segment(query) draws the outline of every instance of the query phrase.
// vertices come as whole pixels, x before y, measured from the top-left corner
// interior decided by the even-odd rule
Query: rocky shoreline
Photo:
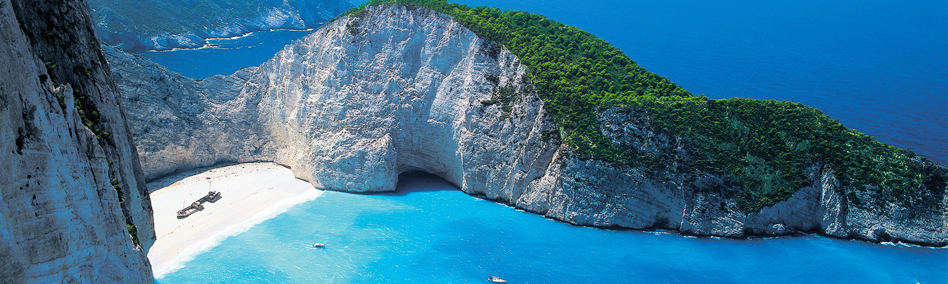
[[[133,107],[130,116],[137,126],[135,135],[147,177],[183,168],[206,166],[217,162],[274,161],[291,167],[296,175],[319,188],[351,192],[391,192],[401,172],[422,171],[438,175],[467,192],[571,224],[609,228],[668,229],[687,235],[739,238],[753,235],[776,236],[812,231],[829,236],[878,242],[895,241],[931,246],[947,245],[948,195],[940,194],[935,208],[911,208],[892,202],[879,209],[850,204],[832,168],[818,163],[809,167],[810,182],[790,199],[753,213],[743,212],[738,205],[740,186],[728,182],[730,177],[701,173],[676,165],[656,174],[643,167],[615,165],[603,161],[579,159],[551,133],[557,132],[517,58],[504,49],[492,56],[495,46],[447,17],[423,8],[398,6],[374,6],[359,14],[343,17],[284,49],[264,65],[196,82],[159,67],[144,59],[107,51],[120,85]],[[613,108],[597,112],[601,130],[614,144],[668,156],[672,162],[690,157],[689,145],[651,125],[649,114],[637,109]],[[510,97],[508,105],[494,103],[500,94]]]
[[[575,225],[644,230],[671,229],[689,235],[741,238],[760,235],[775,236],[814,232],[831,237],[943,247],[948,243],[948,194],[939,186],[909,192],[911,202],[894,202],[890,196],[865,194],[857,189],[878,186],[840,183],[831,167],[818,163],[808,166],[809,184],[790,199],[748,214],[738,207],[740,187],[716,176],[674,166],[674,161],[689,157],[688,145],[650,125],[649,114],[633,109],[613,108],[596,111],[600,128],[613,143],[668,155],[673,165],[660,172],[579,158],[561,141],[519,58],[443,15],[420,7],[373,6],[360,13],[342,17],[283,50],[267,63],[226,76],[213,76],[199,82],[170,71],[145,59],[111,48],[100,49],[89,8],[83,0],[56,1],[0,0],[0,37],[4,45],[0,53],[0,149],[0,189],[0,282],[111,282],[150,283],[155,279],[146,255],[155,241],[153,210],[145,181],[168,173],[225,162],[271,161],[291,167],[294,175],[321,189],[351,192],[393,192],[400,173],[420,171],[440,176],[466,192]]]
[[[233,37],[255,32],[277,29],[292,29],[303,30],[316,28],[353,6],[346,0],[306,0],[284,1],[261,0],[243,1],[239,3],[218,4],[195,1],[190,3],[170,1],[155,1],[133,2],[106,0],[89,0],[98,35],[103,42],[129,52],[159,51],[183,48],[187,49],[208,46],[208,39]],[[145,18],[139,14],[147,9],[149,17]],[[196,11],[202,11],[202,15],[195,15]]]

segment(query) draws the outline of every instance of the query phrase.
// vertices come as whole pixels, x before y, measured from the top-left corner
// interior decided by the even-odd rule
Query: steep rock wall
[[[84,1],[56,1],[0,0],[0,75],[0,161],[0,243],[0,283],[40,282],[81,282],[86,283],[119,282],[137,283],[152,282],[153,278],[146,254],[154,240],[151,206],[125,114],[124,104],[94,34],[87,6]],[[93,114],[99,137],[83,124]],[[87,116],[79,116],[74,99],[82,100]],[[129,232],[127,224],[134,224],[138,232]]]
[[[149,178],[183,168],[209,165],[219,161],[275,161],[292,167],[296,175],[322,188],[355,192],[392,191],[399,173],[416,170],[437,174],[466,191],[573,224],[641,229],[668,228],[695,235],[742,237],[747,234],[780,235],[813,230],[832,236],[880,241],[895,240],[941,246],[947,242],[944,194],[938,196],[940,209],[922,214],[890,215],[898,206],[869,212],[849,206],[830,168],[816,164],[809,168],[811,184],[789,200],[750,214],[740,211],[737,193],[744,191],[728,177],[701,172],[677,161],[692,159],[688,145],[652,125],[649,114],[641,110],[617,108],[600,111],[597,115],[603,134],[615,144],[666,157],[659,171],[574,158],[570,149],[557,141],[556,131],[517,59],[505,50],[480,38],[445,16],[419,7],[377,6],[355,15],[341,18],[288,47],[259,67],[195,82],[136,57],[116,51],[108,52],[124,92],[129,94],[138,131],[153,128],[169,122],[184,129],[157,133],[135,132]],[[148,86],[148,81],[159,81],[169,85]]]
[[[115,48],[104,46],[103,49],[116,73],[115,78],[130,107],[129,118],[134,124],[133,130],[146,179],[150,180],[177,170],[202,167],[225,161],[253,161],[274,159],[271,150],[269,155],[261,153],[259,144],[270,139],[263,134],[263,129],[256,120],[259,97],[242,94],[241,89],[256,67],[242,70],[231,76],[213,76],[199,82],[170,71],[140,56],[125,53]]]
[[[132,107],[137,141],[149,179],[178,169],[210,165],[222,161],[238,162],[268,160],[291,166],[298,176],[322,188],[360,192],[393,190],[399,173],[416,170],[437,174],[456,184],[483,192],[512,194],[532,179],[543,175],[557,142],[541,142],[541,132],[553,126],[544,119],[542,105],[524,78],[525,71],[512,55],[485,41],[444,16],[425,9],[374,9],[366,14],[333,23],[284,50],[259,67],[245,69],[227,77],[215,76],[199,82],[182,77],[141,58],[107,48],[112,65],[118,70],[117,78]],[[482,103],[498,95],[503,88],[517,103],[487,105]]]
[[[809,185],[797,191],[792,198],[752,213],[742,212],[738,204],[739,194],[745,191],[728,176],[710,175],[677,162],[693,158],[681,140],[664,133],[651,123],[651,118],[645,111],[625,108],[611,108],[597,114],[604,135],[619,147],[633,147],[668,158],[665,167],[656,173],[648,168],[606,164],[602,162],[567,159],[563,170],[551,173],[562,183],[554,191],[537,189],[538,193],[529,193],[532,199],[545,194],[549,201],[537,202],[521,198],[516,204],[527,209],[575,224],[607,227],[614,226],[633,228],[666,228],[678,230],[685,234],[732,237],[742,237],[748,234],[761,235],[783,235],[798,232],[817,232],[834,237],[861,239],[875,242],[898,241],[937,246],[948,246],[948,197],[943,190],[939,192],[916,191],[912,199],[935,204],[930,206],[875,201],[896,199],[867,196],[852,197],[863,201],[859,204],[851,204],[852,198],[844,195],[848,192],[860,192],[842,186],[829,165],[815,164],[804,171],[810,176]],[[854,184],[850,187],[869,187],[873,185]]]

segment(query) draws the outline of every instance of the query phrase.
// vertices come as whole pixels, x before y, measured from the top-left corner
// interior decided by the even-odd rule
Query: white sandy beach
[[[295,178],[290,169],[273,163],[247,163],[172,176],[149,183],[149,188],[160,187],[150,194],[154,215],[155,232],[157,240],[151,248],[148,255],[156,277],[160,278],[167,273],[175,270],[199,253],[211,248],[225,238],[247,230],[254,225],[276,216],[293,206],[314,199],[323,193],[307,182]],[[221,192],[221,198],[214,203],[208,202],[203,203],[204,209],[183,219],[177,219],[176,212],[207,194],[210,184],[210,189]]]

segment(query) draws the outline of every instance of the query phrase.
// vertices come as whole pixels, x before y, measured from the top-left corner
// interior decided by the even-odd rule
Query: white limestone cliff
[[[214,76],[200,82],[181,77],[145,60],[108,48],[111,64],[119,71],[116,75],[133,110],[131,114],[146,176],[152,178],[182,168],[206,166],[223,161],[238,162],[268,160],[291,166],[298,176],[322,188],[359,192],[392,191],[401,172],[418,170],[440,175],[449,181],[496,199],[502,193],[510,196],[545,171],[558,143],[541,141],[541,132],[553,126],[544,119],[542,104],[525,80],[525,71],[513,55],[480,38],[447,17],[425,9],[375,8],[365,15],[335,22],[285,49],[260,67],[248,68],[230,76]],[[507,84],[512,87],[517,99],[509,112],[502,105],[482,105]],[[484,79],[495,75],[497,84]]]
[[[58,1],[0,0],[0,113],[0,249],[0,283],[151,283],[154,279],[146,255],[154,239],[150,202],[124,111],[124,104],[92,31],[91,19],[84,1]],[[93,105],[99,137],[85,126],[73,102],[75,98],[86,100],[90,116]],[[137,231],[128,231],[133,223]]]
[[[813,165],[810,184],[789,200],[750,214],[741,211],[734,193],[742,190],[724,177],[694,171],[670,161],[663,172],[574,158],[569,148],[557,140],[555,125],[549,120],[524,68],[511,53],[481,38],[448,17],[423,8],[399,6],[374,6],[359,14],[343,17],[290,45],[261,66],[242,70],[231,76],[214,76],[198,83],[147,61],[115,50],[107,51],[120,84],[132,107],[131,116],[146,175],[151,178],[178,170],[224,162],[273,161],[290,166],[296,175],[321,188],[353,192],[392,191],[400,172],[423,171],[441,176],[467,192],[570,223],[580,225],[642,229],[674,229],[692,235],[742,237],[748,234],[779,235],[816,231],[831,236],[879,241],[896,240],[931,245],[948,245],[944,214],[947,203],[942,200],[939,211],[914,217],[885,215],[893,211],[870,212],[848,205],[830,168]],[[688,148],[677,138],[658,131],[645,111],[614,108],[596,114],[604,134],[615,144],[676,157],[689,157]]]

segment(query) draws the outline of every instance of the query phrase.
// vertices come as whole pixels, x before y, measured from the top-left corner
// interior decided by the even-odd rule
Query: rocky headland
[[[318,27],[353,6],[346,0],[298,0],[288,1],[266,0],[238,1],[210,1],[206,0],[190,1],[149,0],[143,1],[109,0],[89,0],[95,25],[101,41],[128,51],[163,50],[178,48],[194,48],[206,46],[208,38],[220,38],[237,36],[257,31],[264,31],[274,29],[309,29]]]
[[[147,60],[112,48],[100,49],[89,8],[83,0],[54,1],[0,0],[0,149],[0,282],[153,283],[152,269],[146,256],[155,241],[152,209],[145,180],[176,171],[226,162],[272,161],[292,167],[294,174],[320,188],[352,192],[392,192],[400,174],[419,170],[440,176],[467,192],[573,224],[638,229],[674,229],[685,234],[732,237],[792,234],[799,231],[871,241],[899,241],[931,246],[948,245],[948,205],[944,169],[924,159],[908,157],[930,172],[917,188],[898,187],[899,178],[888,178],[885,184],[854,183],[854,179],[838,174],[847,170],[818,160],[802,169],[808,180],[787,199],[751,212],[740,205],[744,186],[729,176],[698,171],[686,166],[699,154],[686,140],[654,122],[657,113],[627,105],[594,109],[597,127],[611,144],[667,158],[669,165],[655,168],[585,157],[563,140],[561,124],[555,123],[525,64],[503,46],[481,37],[450,17],[422,7],[393,5],[372,6],[342,17],[284,49],[263,65],[200,81],[183,77]],[[871,167],[892,167],[879,161]]]
[[[183,77],[143,58],[106,48],[106,53],[130,108],[130,117],[146,177],[153,178],[179,170],[225,162],[273,161],[291,167],[296,176],[324,189],[354,192],[392,192],[400,173],[420,170],[440,176],[467,192],[572,224],[639,229],[672,229],[691,235],[731,237],[788,235],[803,231],[876,242],[899,241],[931,246],[948,246],[948,197],[945,193],[944,169],[920,158],[915,161],[940,171],[920,189],[904,191],[900,198],[872,192],[878,185],[841,182],[833,165],[817,161],[802,168],[807,180],[786,200],[749,212],[739,204],[745,186],[726,175],[697,171],[687,166],[697,154],[694,147],[655,123],[653,112],[628,106],[595,109],[595,118],[603,135],[614,145],[666,158],[667,164],[658,171],[635,163],[618,163],[584,157],[562,140],[523,63],[505,48],[472,32],[450,17],[418,6],[378,5],[338,19],[285,48],[259,67],[248,68],[228,76],[213,76],[202,81]]]

